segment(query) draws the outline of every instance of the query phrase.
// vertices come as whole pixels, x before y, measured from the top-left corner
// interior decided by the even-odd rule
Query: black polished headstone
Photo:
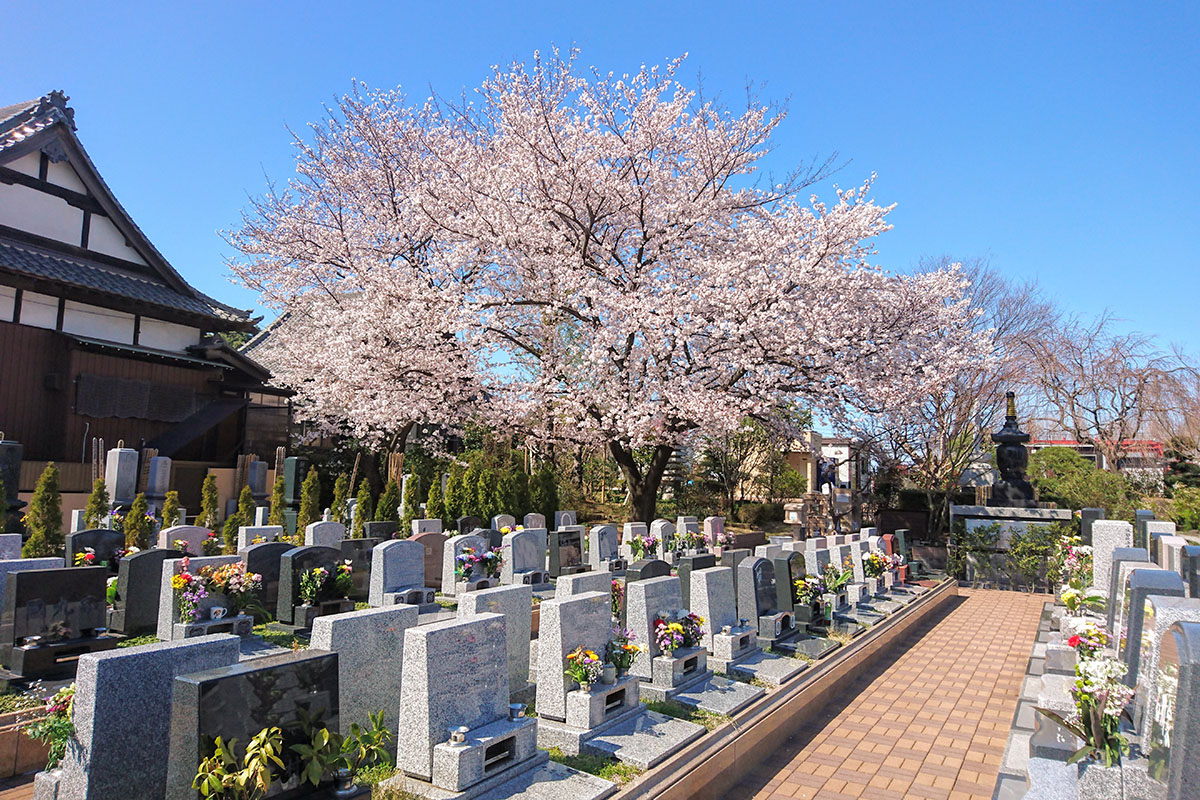
[[[456,524],[457,530],[459,535],[468,535],[477,529],[481,528],[483,523],[479,517],[475,516],[465,516],[457,519]]]
[[[259,602],[268,613],[274,615],[278,610],[279,587],[283,554],[293,549],[294,545],[284,542],[266,542],[250,545],[240,553],[247,572],[261,575],[261,588],[259,592]]]
[[[109,612],[109,628],[129,636],[136,636],[157,631],[158,611],[162,578],[162,565],[165,560],[185,557],[185,553],[180,550],[153,548],[124,557],[119,563],[116,596],[113,605]]]
[[[548,533],[549,553],[549,573],[552,578],[589,571],[590,567],[583,563],[583,530],[570,529],[565,531],[556,531]]]
[[[1134,528],[1134,535],[1133,546],[1147,549],[1149,552],[1149,543],[1145,523],[1156,519],[1152,510],[1141,509],[1135,511]]]
[[[90,547],[96,556],[95,566],[105,565],[111,574],[118,574],[118,563],[114,556],[114,551],[125,549],[125,538],[123,532],[107,529],[90,529],[67,534],[65,538],[65,566],[74,566],[76,555],[84,553]]]
[[[16,441],[4,439],[0,435],[0,479],[4,484],[5,496],[0,498],[0,511],[7,511],[7,527],[3,524],[4,520],[0,517],[0,532],[23,532],[20,510],[27,504],[19,499],[20,477],[20,470],[23,457],[23,445]]]
[[[754,616],[748,618],[756,623],[759,617],[777,612],[778,593],[777,589],[778,577],[775,573],[774,565],[770,560],[763,558],[756,558],[750,566],[751,580],[749,588],[753,601],[752,605]]]
[[[350,561],[353,571],[354,588],[350,596],[351,600],[367,600],[369,596],[370,572],[373,547],[386,539],[363,538],[361,539],[346,539],[341,542],[341,548],[344,560]]]
[[[776,581],[776,611],[793,612],[795,591],[794,582],[806,578],[805,558],[802,553],[796,552],[791,552],[772,559]]]
[[[1187,597],[1200,598],[1200,546],[1194,545],[1186,545],[1181,548],[1179,571],[1187,590]]]
[[[224,740],[237,739],[242,746],[265,727],[279,727],[283,732],[284,764],[294,769],[301,762],[290,757],[292,745],[311,742],[311,731],[306,730],[306,720],[316,720],[320,726],[336,732],[339,727],[338,659],[336,653],[317,650],[306,650],[256,658],[231,666],[180,676],[175,679],[171,712],[171,735],[168,765],[167,798],[194,797],[196,793],[190,787],[200,761],[213,752],[216,736]],[[276,770],[275,780],[280,783],[288,781],[295,773],[288,770]]]
[[[23,678],[49,677],[75,674],[75,655],[115,646],[117,639],[110,637],[100,637],[107,624],[106,594],[108,571],[104,566],[13,571],[7,577],[3,611],[0,617],[0,663]],[[37,637],[38,646],[30,647],[21,646],[31,637]]]
[[[301,500],[302,484],[307,475],[308,469],[308,462],[306,458],[300,457],[289,457],[284,459],[285,503],[289,506],[298,506]]]
[[[393,538],[398,531],[398,523],[394,520],[386,520],[382,521],[375,521],[365,522],[363,528],[365,538],[381,541]]]
[[[657,559],[644,559],[635,562],[627,567],[625,578],[626,583],[671,575],[671,567],[667,562]]]
[[[679,559],[677,566],[677,573],[681,587],[681,595],[685,609],[690,607],[690,575],[694,571],[718,566],[716,555],[706,553],[692,556],[685,556]]]
[[[300,624],[295,621],[294,609],[301,604],[299,592],[300,586],[300,577],[304,572],[317,567],[324,567],[332,572],[342,560],[341,549],[316,545],[291,548],[281,554],[280,561],[279,591],[276,617],[278,621],[289,624]]]
[[[1083,544],[1091,547],[1093,543],[1092,536],[1092,524],[1097,521],[1106,519],[1106,513],[1104,509],[1100,508],[1085,508],[1080,511],[1080,536]]]

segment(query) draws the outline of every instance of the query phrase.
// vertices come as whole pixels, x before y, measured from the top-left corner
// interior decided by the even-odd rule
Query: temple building
[[[249,312],[229,307],[190,286],[147,238],[113,195],[77,137],[74,113],[61,91],[31,101],[0,108],[0,371],[0,428],[9,439],[19,440],[34,475],[38,461],[82,466],[92,458],[94,442],[153,450],[199,468],[234,463],[239,455],[252,452],[268,456],[288,439],[290,419],[287,393],[269,386],[269,371],[228,345],[219,333],[255,331]]]

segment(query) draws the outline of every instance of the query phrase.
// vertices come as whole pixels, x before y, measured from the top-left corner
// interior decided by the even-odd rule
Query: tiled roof
[[[75,112],[66,105],[68,99],[59,90],[37,99],[0,108],[0,151],[17,144],[61,121],[65,121],[74,129],[73,117]]]
[[[84,260],[49,252],[0,238],[0,270],[33,278],[53,281],[153,305],[160,308],[231,320],[243,320],[244,316],[229,312],[226,307],[199,293],[199,298],[184,295],[164,283]]]

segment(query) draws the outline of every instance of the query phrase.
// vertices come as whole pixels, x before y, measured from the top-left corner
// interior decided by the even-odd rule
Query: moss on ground
[[[626,764],[609,757],[582,754],[578,756],[569,756],[562,752],[560,748],[554,747],[548,750],[551,760],[580,771],[588,773],[621,785],[631,782],[641,774],[641,770],[632,765]]]
[[[669,716],[700,724],[710,731],[732,720],[729,716],[700,710],[672,701],[643,701],[649,710]]]

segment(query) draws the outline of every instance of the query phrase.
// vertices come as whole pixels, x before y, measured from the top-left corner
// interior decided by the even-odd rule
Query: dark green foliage
[[[463,515],[465,485],[464,484],[465,469],[462,465],[455,463],[451,467],[445,491],[444,508],[445,520],[447,520],[447,531],[451,527],[449,523]]]
[[[361,482],[356,498],[356,509],[350,538],[364,538],[364,523],[372,519],[374,511],[374,503],[370,488],[369,482],[364,478]]]
[[[954,527],[951,533],[952,537],[948,550],[947,573],[959,579],[965,579],[967,560],[973,554],[988,556],[995,551],[998,545],[1001,526],[997,523],[976,527],[968,533],[964,521],[960,519],[955,521]]]
[[[426,503],[425,516],[429,519],[438,519],[443,521],[443,529],[449,530],[449,523],[442,491],[442,483],[440,475],[435,475],[434,479],[429,491]]]
[[[172,490],[166,493],[161,513],[162,528],[170,527],[180,523],[180,512],[179,495],[178,491]]]
[[[270,512],[268,518],[270,525],[283,527],[285,524],[285,518],[284,514],[286,507],[286,483],[283,475],[279,475],[275,480],[272,489],[270,501]]]
[[[84,510],[84,528],[98,528],[110,509],[110,498],[103,478],[98,478],[94,483],[93,488]]]
[[[784,518],[783,503],[744,503],[737,509],[737,518],[743,524],[755,527],[760,527],[772,522],[781,522]]]
[[[321,520],[320,487],[320,481],[319,474],[315,467],[310,467],[301,487],[300,504],[297,523],[297,534],[302,535],[307,526]]]
[[[61,496],[59,488],[59,471],[54,462],[49,462],[38,480],[25,517],[25,526],[30,535],[22,548],[22,556],[27,557],[52,557],[62,553],[64,542],[62,527]]]
[[[530,488],[530,511],[543,514],[550,524],[554,518],[554,513],[558,508],[558,489],[553,471],[549,464],[543,464],[533,475]]]
[[[404,512],[401,518],[399,532],[401,538],[407,538],[411,533],[413,520],[421,518],[420,493],[421,477],[415,474],[410,474],[406,483],[403,500]]]
[[[395,480],[389,480],[386,484],[383,492],[380,496],[375,511],[375,521],[400,521],[399,507],[401,502],[400,490]]]
[[[1050,447],[1033,453],[1029,459],[1028,477],[1037,490],[1040,502],[1055,502],[1060,508],[1075,509],[1094,507],[1105,509],[1108,519],[1131,519],[1133,507],[1132,492],[1128,482],[1121,474],[1099,470],[1095,466],[1072,449],[1064,447]]]
[[[1006,558],[1013,584],[1027,586],[1033,591],[1040,585],[1045,585],[1047,581],[1047,572],[1059,538],[1059,532],[1050,526],[1029,525],[1024,533],[1012,533]]]
[[[350,477],[345,473],[340,473],[335,481],[331,509],[333,520],[344,525],[348,522],[347,505],[350,493]]]
[[[136,547],[143,551],[151,546],[151,535],[153,528],[153,523],[149,515],[149,505],[144,493],[140,493],[135,498],[125,518],[124,527],[126,547]]]
[[[201,513],[196,521],[196,525],[216,531],[219,522],[219,513],[218,509],[219,499],[215,476],[211,474],[207,474],[202,484],[201,493]]]

